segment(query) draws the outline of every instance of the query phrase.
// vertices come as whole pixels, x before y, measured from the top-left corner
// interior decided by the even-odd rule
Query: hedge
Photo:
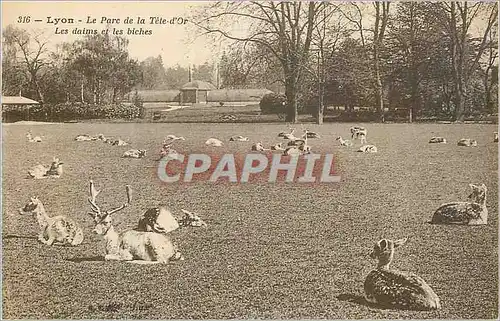
[[[15,121],[23,119],[27,120],[48,121],[65,121],[74,120],[97,119],[133,119],[143,117],[144,112],[141,104],[118,104],[98,105],[82,103],[65,103],[61,104],[45,104],[31,107],[30,109],[3,111],[3,121]]]

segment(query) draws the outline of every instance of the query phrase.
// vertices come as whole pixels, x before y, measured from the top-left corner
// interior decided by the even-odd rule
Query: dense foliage
[[[274,22],[260,16],[260,3],[229,3],[217,5],[210,3],[200,15],[198,26],[203,26],[204,21],[214,22],[204,27],[206,32],[218,34],[227,24],[218,24],[218,20],[232,22],[234,18],[249,19],[249,31],[257,37],[236,41],[221,54],[216,63],[207,63],[189,68],[169,65],[161,56],[152,56],[140,62],[129,56],[128,39],[119,36],[95,35],[59,45],[56,50],[49,51],[43,35],[8,25],[3,31],[2,62],[2,93],[7,96],[21,94],[45,104],[61,106],[94,105],[118,105],[132,90],[157,90],[178,89],[189,80],[189,74],[196,79],[210,82],[220,89],[266,88],[278,93],[285,93],[287,102],[287,119],[293,122],[298,112],[306,112],[321,118],[318,106],[336,106],[351,114],[360,107],[374,109],[390,118],[395,110],[411,110],[414,118],[444,118],[452,120],[462,120],[470,116],[483,116],[497,113],[498,99],[498,76],[497,3],[475,2],[418,2],[412,1],[387,4],[323,2],[315,5],[291,3],[275,6],[264,7],[272,11],[270,16],[286,16],[288,9],[296,13],[297,21],[278,33],[273,28]],[[290,37],[300,24],[312,33],[302,40]]]
[[[260,102],[260,108],[262,113],[265,114],[282,114],[286,113],[286,98],[284,95],[280,94],[273,93],[269,93],[269,94],[264,95]]]

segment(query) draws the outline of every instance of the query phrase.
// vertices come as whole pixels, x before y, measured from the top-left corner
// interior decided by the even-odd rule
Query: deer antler
[[[90,180],[90,194],[91,196],[88,200],[91,206],[92,211],[100,215],[101,213],[101,211],[99,207],[96,203],[96,199],[97,195],[102,191],[97,191],[92,180]]]
[[[117,208],[113,209],[109,211],[107,211],[107,214],[110,215],[123,209],[129,205],[131,201],[131,189],[129,185],[124,186],[126,187],[127,199],[127,203],[124,204]]]

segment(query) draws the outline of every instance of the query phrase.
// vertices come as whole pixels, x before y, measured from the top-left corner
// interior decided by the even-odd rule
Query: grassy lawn
[[[117,318],[153,319],[281,319],[367,319],[386,318],[409,319],[493,319],[498,317],[498,144],[492,142],[496,125],[382,124],[366,124],[369,142],[378,146],[378,154],[355,153],[355,148],[340,148],[335,140],[336,135],[347,136],[350,124],[307,125],[323,137],[309,142],[316,153],[333,153],[342,182],[326,184],[270,183],[262,182],[239,184],[201,182],[164,184],[157,178],[155,161],[162,139],[169,134],[183,135],[187,140],[174,145],[177,150],[185,154],[199,152],[215,155],[249,152],[252,142],[261,141],[266,145],[278,142],[277,133],[287,128],[279,124],[232,124],[146,123],[92,124],[81,123],[32,126],[8,125],[3,127],[3,318],[29,319],[74,318],[110,319]],[[196,212],[209,224],[207,229],[182,229],[171,233],[187,260],[167,265],[140,265],[103,261],[105,242],[92,233],[93,224],[87,213],[88,181],[91,177],[103,191],[98,197],[103,208],[120,205],[125,199],[124,184],[131,184],[134,193],[131,206],[113,216],[117,231],[133,228],[146,207],[166,204],[180,218],[182,208]],[[364,278],[377,263],[367,255],[381,237],[394,239],[409,236],[409,242],[396,252],[393,268],[418,273],[432,286],[442,300],[442,310],[427,312],[391,310],[368,306],[362,298]],[[21,216],[17,210],[37,194],[51,216],[67,215],[84,226],[85,240],[79,247],[46,246],[37,242],[37,225],[30,216]],[[485,183],[488,188],[488,226],[435,226],[427,223],[441,203],[466,199],[469,192],[468,183]],[[96,142],[74,142],[74,136],[85,133],[119,137],[132,143],[130,148],[145,148],[150,152],[145,159],[121,159],[121,154],[130,146],[118,147]],[[25,180],[27,168],[40,162],[46,164],[56,155],[65,163],[61,179]],[[462,136],[478,140],[477,148],[459,147],[455,144]],[[209,136],[224,140],[225,147],[217,149],[203,145]],[[34,135],[44,135],[43,143],[28,143],[24,135],[30,128]],[[450,143],[444,145],[427,144],[433,135],[446,137]],[[231,135],[249,136],[250,142],[228,143]]]

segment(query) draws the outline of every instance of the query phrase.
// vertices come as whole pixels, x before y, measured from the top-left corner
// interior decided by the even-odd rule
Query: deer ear
[[[396,248],[404,244],[408,241],[408,237],[405,237],[405,238],[394,241],[394,247]]]
[[[385,251],[388,246],[388,243],[386,239],[381,239],[383,240],[380,240],[378,244],[380,248],[381,251]]]

